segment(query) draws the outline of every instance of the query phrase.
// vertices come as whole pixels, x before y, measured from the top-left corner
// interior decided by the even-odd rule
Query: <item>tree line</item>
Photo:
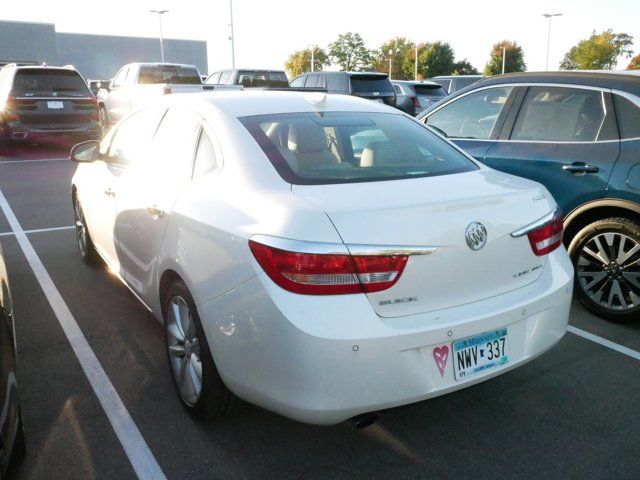
[[[440,41],[415,43],[403,37],[393,38],[383,43],[377,49],[368,49],[359,33],[348,32],[339,36],[326,49],[316,46],[294,52],[290,54],[284,66],[292,78],[304,72],[310,71],[313,57],[313,71],[322,70],[332,64],[339,66],[343,71],[377,71],[391,74],[391,78],[401,80],[432,78],[439,75],[471,75],[480,73],[466,58],[456,59],[455,53],[450,43]],[[560,65],[560,69],[615,69],[619,57],[631,58],[633,54],[629,47],[633,44],[633,38],[625,33],[614,33],[611,29],[598,34],[594,31],[590,38],[581,41],[566,53]],[[505,73],[525,71],[526,67],[523,49],[516,41],[502,40],[493,45],[489,54],[489,58],[483,70],[483,75],[496,75],[503,71],[503,55]],[[627,69],[640,69],[640,54],[631,59]]]

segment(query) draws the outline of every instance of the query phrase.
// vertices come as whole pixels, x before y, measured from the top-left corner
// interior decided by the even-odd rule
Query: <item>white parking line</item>
[[[637,360],[640,360],[640,352],[636,351],[624,346],[618,344],[606,339],[569,325],[568,327],[568,331],[574,334],[598,344],[606,347]]]
[[[2,192],[0,190],[0,208],[4,213],[27,260],[34,274],[61,326],[92,388],[112,426],[131,464],[139,479],[167,479],[114,387],[82,332],[24,231]]]
[[[14,160],[4,161],[0,160],[0,166],[6,164],[28,163],[45,162],[66,161],[70,161],[68,157],[63,158],[43,159],[19,160]]]
[[[23,230],[23,233],[28,234],[35,233],[48,232],[66,230],[73,229],[76,227],[73,225],[69,226],[56,227],[36,229],[27,230]],[[0,237],[5,236],[11,236],[16,234],[12,231],[10,232],[1,232]]]

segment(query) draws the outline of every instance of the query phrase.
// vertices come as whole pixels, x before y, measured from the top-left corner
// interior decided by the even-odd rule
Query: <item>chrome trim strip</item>
[[[511,233],[510,236],[516,238],[521,237],[533,230],[535,230],[549,223],[553,220],[555,216],[559,214],[560,210],[561,209],[557,208],[535,221]]]
[[[380,245],[350,244],[347,247],[352,255],[366,255],[373,256],[396,255],[406,255],[410,256],[415,255],[428,255],[434,253],[437,249],[437,247],[427,246],[406,246],[392,245],[394,246]]]
[[[421,121],[427,118],[447,105],[472,93],[493,88],[516,87],[542,86],[553,87],[559,87],[572,88],[605,92],[611,92],[611,88],[596,87],[585,85],[566,84],[562,83],[544,82],[504,82],[506,83],[495,84],[484,86],[477,88],[451,99],[439,106],[427,115],[421,118]]]
[[[293,252],[314,254],[337,255],[365,255],[372,256],[395,255],[426,255],[434,253],[438,247],[427,246],[385,245],[357,244],[346,245],[341,243],[315,242],[310,242],[266,235],[257,234],[250,237],[251,240],[276,248]]]
[[[628,92],[614,89],[613,88],[612,93],[621,96],[635,104],[639,109],[640,107],[640,98]]]

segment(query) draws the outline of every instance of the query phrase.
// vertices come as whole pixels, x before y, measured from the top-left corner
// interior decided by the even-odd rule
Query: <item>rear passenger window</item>
[[[396,95],[402,95],[402,91],[400,87],[398,85],[394,85],[394,88]]]
[[[305,88],[316,88],[319,77],[318,75],[308,75],[306,81],[304,85]]]
[[[636,138],[640,138],[640,107],[624,97],[618,95],[614,95],[614,100],[618,123],[618,127],[620,130],[620,137],[623,139]]]
[[[195,115],[187,111],[171,108],[167,113],[160,124],[153,141],[153,170],[164,175],[173,175],[184,178],[191,176],[197,137],[199,130],[199,120]]]
[[[218,166],[216,151],[212,141],[206,131],[203,129],[198,143],[194,165],[193,178],[197,178],[215,170]]]
[[[326,88],[331,92],[342,92],[346,93],[347,89],[346,80],[347,80],[346,76],[341,75],[337,74],[332,74],[330,75],[326,75]]]
[[[559,87],[529,87],[512,132],[511,139],[516,140],[545,141],[596,141],[602,129],[605,118],[604,96],[602,92],[598,91]]]

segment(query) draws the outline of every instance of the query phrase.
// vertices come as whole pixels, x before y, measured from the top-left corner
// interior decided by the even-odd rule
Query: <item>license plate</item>
[[[47,101],[47,105],[48,109],[63,109],[64,107],[64,103],[61,101]]]
[[[381,99],[377,98],[379,99],[375,99],[373,100],[380,103],[384,103],[383,99]]]
[[[453,343],[453,351],[454,371],[456,380],[466,379],[472,376],[508,363],[509,359],[508,352],[508,333],[506,327],[498,330],[459,340]]]

